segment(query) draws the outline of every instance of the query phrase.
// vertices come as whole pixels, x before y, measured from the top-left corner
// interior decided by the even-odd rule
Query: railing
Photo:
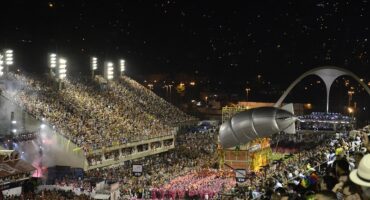
[[[88,151],[87,154],[88,155],[102,153],[103,151],[105,152],[109,152],[115,150],[121,149],[123,148],[127,148],[143,144],[145,144],[158,141],[169,139],[173,139],[174,138],[174,134],[169,134],[171,135],[159,136],[155,137],[146,139],[144,141],[143,139],[135,141],[136,142],[130,142],[123,144],[116,145],[103,148],[96,149]]]
[[[97,168],[100,168],[112,165],[121,163],[124,161],[132,160],[156,154],[162,153],[174,148],[174,145],[170,145],[172,146],[164,146],[160,148],[154,149],[150,149],[145,151],[133,153],[128,155],[122,156],[117,160],[113,159],[111,159],[100,161],[100,163],[98,164],[93,165],[89,165],[85,167],[85,170],[89,170]]]

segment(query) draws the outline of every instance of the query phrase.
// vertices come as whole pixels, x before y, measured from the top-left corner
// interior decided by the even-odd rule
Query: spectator
[[[350,174],[350,179],[356,184],[362,187],[362,195],[363,199],[370,199],[370,154],[366,154],[360,161],[358,169],[353,170]]]

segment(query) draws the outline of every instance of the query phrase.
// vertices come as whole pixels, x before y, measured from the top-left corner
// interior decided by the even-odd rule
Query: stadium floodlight
[[[98,59],[96,57],[92,57],[91,60],[91,69],[94,70],[92,71],[97,70],[97,65]]]
[[[9,49],[8,49],[6,50],[5,51],[5,65],[8,66],[13,65],[13,50]]]
[[[95,70],[97,70],[98,63],[98,59],[96,57],[92,57],[91,60],[91,67],[92,77],[93,79],[95,75],[94,74]]]
[[[0,54],[0,77],[4,74],[3,71],[4,68],[3,63],[4,63],[3,60],[3,55]]]
[[[50,55],[49,53],[49,66],[51,69],[56,68],[57,64],[57,55],[55,53],[51,53]]]
[[[63,80],[66,76],[67,69],[66,71],[67,64],[67,60],[63,58],[61,58],[59,59],[58,72],[58,78],[61,80]]]
[[[120,59],[119,61],[120,65],[120,75],[122,76],[125,70],[125,60],[124,59]]]
[[[105,65],[104,75],[107,80],[112,80],[114,77],[114,72],[113,63],[111,62],[106,62]]]

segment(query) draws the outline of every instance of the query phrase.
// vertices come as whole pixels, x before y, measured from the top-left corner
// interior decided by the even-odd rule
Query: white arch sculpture
[[[353,78],[360,83],[360,84],[367,92],[370,96],[370,89],[365,83],[360,80],[360,78],[353,73],[345,69],[333,66],[325,66],[323,67],[319,67],[308,71],[303,74],[294,81],[283,94],[275,104],[274,107],[280,107],[283,101],[289,93],[301,80],[310,75],[316,75],[321,78],[324,82],[326,87],[326,93],[327,97],[326,104],[326,112],[329,112],[329,106],[330,90],[333,83],[338,77],[345,75],[347,75]]]

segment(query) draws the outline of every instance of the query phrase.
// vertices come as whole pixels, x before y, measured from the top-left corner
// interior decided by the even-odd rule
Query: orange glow
[[[310,103],[306,103],[308,104],[304,104],[304,108],[307,109],[312,109],[312,104]]]
[[[350,114],[354,112],[354,109],[352,107],[348,107],[348,111]]]

